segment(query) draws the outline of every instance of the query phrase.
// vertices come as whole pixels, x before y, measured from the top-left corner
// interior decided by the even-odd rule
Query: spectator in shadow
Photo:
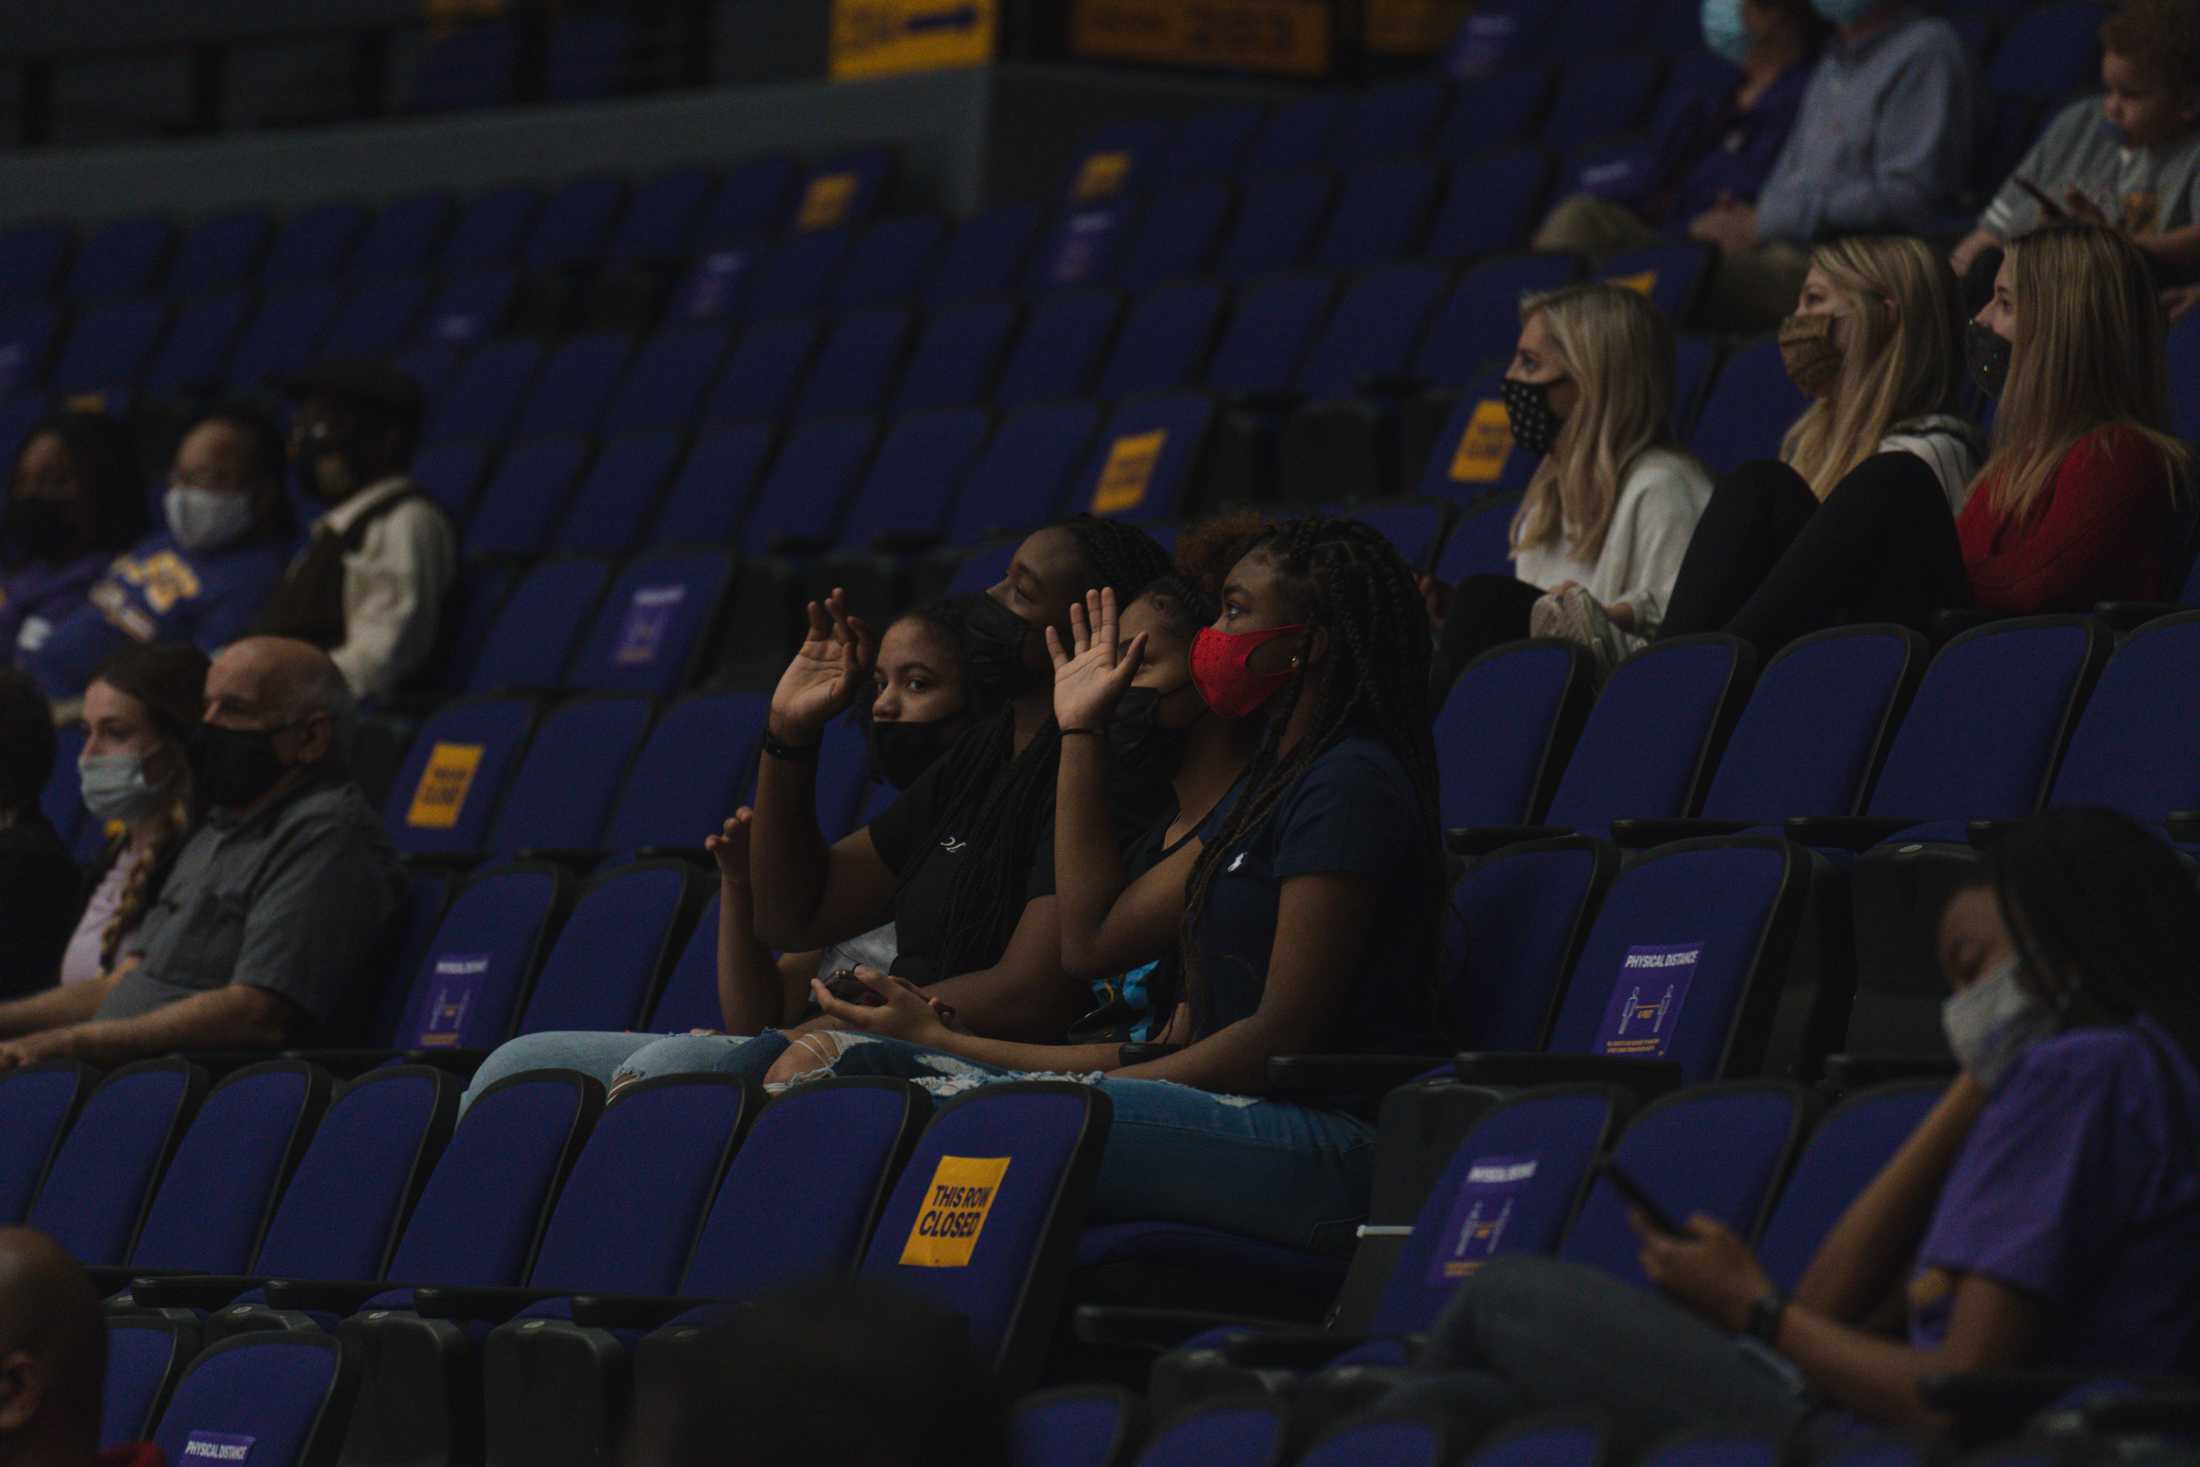
[[[28,676],[15,669],[0,667],[0,998],[30,992],[50,984],[66,945],[79,903],[79,874],[62,840],[41,807],[41,798],[56,765],[57,745],[52,708]]]
[[[87,591],[115,557],[143,535],[148,518],[132,436],[122,422],[100,413],[64,412],[40,421],[26,437],[14,464],[4,515],[0,515],[0,648],[17,664],[40,649],[54,628],[83,605]]]
[[[27,1228],[0,1229],[0,1455],[24,1467],[162,1467],[163,1454],[149,1442],[99,1452],[108,1339],[97,1293],[83,1270],[49,1237]]]

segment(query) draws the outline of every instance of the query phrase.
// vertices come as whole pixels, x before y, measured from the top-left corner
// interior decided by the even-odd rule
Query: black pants
[[[1435,706],[1440,707],[1453,682],[1470,661],[1489,649],[1528,636],[1531,609],[1544,592],[1532,584],[1504,575],[1482,574],[1465,577],[1453,589],[1437,641],[1433,689]]]
[[[1691,538],[1659,634],[1661,639],[1717,630],[1739,635],[1767,658],[1797,638],[1834,626],[1885,620],[1926,632],[1937,610],[1969,606],[1969,593],[1954,523],[1937,477],[1917,455],[1889,451],[1859,464],[1820,504],[1793,468],[1765,460],[1741,466],[1719,484]]]

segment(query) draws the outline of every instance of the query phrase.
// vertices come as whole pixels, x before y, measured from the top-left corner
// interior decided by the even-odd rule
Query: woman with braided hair
[[[1185,993],[1159,1040],[1179,1048],[1130,1065],[1118,1044],[1036,1045],[953,1030],[919,992],[877,972],[856,971],[876,1004],[852,1004],[819,987],[819,1007],[849,1028],[900,1042],[857,1045],[840,1058],[839,1073],[907,1073],[941,1094],[1035,1071],[1087,1075],[1110,1094],[1114,1119],[1093,1205],[1095,1220],[1175,1219],[1302,1248],[1342,1244],[1366,1206],[1373,1128],[1353,1113],[1265,1098],[1268,1062],[1278,1055],[1329,1050],[1407,1050],[1425,1046],[1433,1025],[1433,951],[1444,882],[1426,670],[1431,647],[1425,613],[1410,570],[1378,533],[1352,520],[1308,519],[1262,535],[1231,570],[1215,625],[1199,633],[1189,661],[1201,698],[1222,718],[1258,722],[1251,760],[1235,790],[1202,824],[1197,851],[1163,861],[1129,884],[1106,914],[1112,958],[1181,948]],[[1092,860],[1108,750],[1100,729],[1143,663],[1145,637],[1122,644],[1112,598],[1100,597],[1056,655],[1055,710],[1062,731],[1057,866]]]

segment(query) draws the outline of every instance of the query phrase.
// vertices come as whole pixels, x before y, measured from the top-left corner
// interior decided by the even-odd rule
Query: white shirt
[[[135,848],[126,848],[108,869],[92,893],[63,956],[58,979],[63,984],[93,979],[101,974],[100,958],[106,926],[120,905],[123,891],[142,856]],[[118,944],[117,961],[138,950],[134,929]]]
[[[1981,463],[1977,431],[1968,421],[1948,414],[1934,414],[1894,422],[1879,444],[1879,452],[1908,452],[1920,457],[1935,474],[1953,514],[1961,512]]]
[[[442,608],[457,570],[456,536],[442,511],[417,500],[384,515],[368,527],[357,550],[345,555],[345,638],[329,655],[357,697],[381,697],[399,688],[435,650]],[[412,487],[410,479],[395,475],[361,489],[318,522],[340,536],[371,507]]]
[[[1525,548],[1514,553],[1517,576],[1545,591],[1568,580],[1579,583],[1604,607],[1625,603],[1634,610],[1634,635],[1646,638],[1655,634],[1693,532],[1713,492],[1712,479],[1692,457],[1655,447],[1640,454],[1625,473],[1603,549],[1594,563],[1578,559],[1569,536],[1561,543]]]

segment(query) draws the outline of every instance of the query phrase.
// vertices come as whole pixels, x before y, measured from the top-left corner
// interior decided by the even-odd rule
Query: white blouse
[[[1568,581],[1578,582],[1602,605],[1628,604],[1634,611],[1636,636],[1647,638],[1656,632],[1694,529],[1712,495],[1713,483],[1707,471],[1692,458],[1669,449],[1653,448],[1640,453],[1625,474],[1602,551],[1594,563],[1577,559],[1569,535],[1564,542],[1520,549],[1514,554],[1517,577],[1544,590]]]

